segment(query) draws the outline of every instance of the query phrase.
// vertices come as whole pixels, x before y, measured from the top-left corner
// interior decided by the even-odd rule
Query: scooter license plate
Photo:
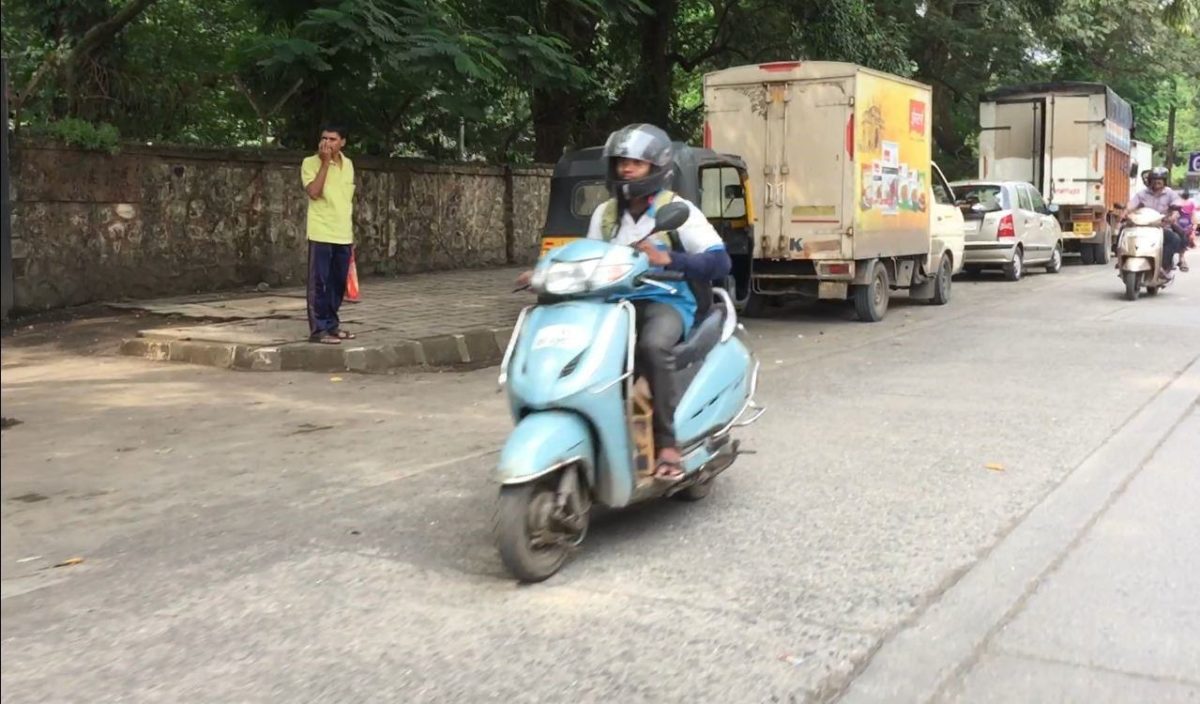
[[[538,331],[533,343],[533,349],[554,348],[559,348],[572,350],[581,349],[587,345],[587,334],[583,328],[573,325],[548,325]]]
[[[1085,222],[1073,222],[1073,230],[1075,234],[1082,235],[1091,235],[1094,231],[1094,226],[1092,222],[1089,221]]]

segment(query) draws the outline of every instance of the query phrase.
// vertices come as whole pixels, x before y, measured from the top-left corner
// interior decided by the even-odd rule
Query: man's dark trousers
[[[310,330],[310,337],[315,338],[325,334],[332,334],[338,330],[340,324],[338,313],[345,294],[352,244],[337,244],[309,241],[309,255],[307,289],[307,307]]]

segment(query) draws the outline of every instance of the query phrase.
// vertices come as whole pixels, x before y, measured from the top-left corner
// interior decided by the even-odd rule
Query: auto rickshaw
[[[753,240],[753,217],[747,168],[742,158],[676,142],[675,147],[675,180],[670,189],[700,207],[723,239],[733,264],[729,280],[713,282],[730,292],[739,308],[749,299]],[[549,202],[541,243],[542,254],[575,238],[586,236],[592,212],[610,197],[605,183],[606,169],[601,147],[591,147],[566,153],[555,166],[551,183]]]

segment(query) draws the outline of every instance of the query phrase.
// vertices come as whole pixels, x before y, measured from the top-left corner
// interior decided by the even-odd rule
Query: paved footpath
[[[1195,363],[1096,451],[934,606],[885,644],[840,700],[842,704],[873,702],[1157,702],[1200,702],[1200,499],[1200,362]]]
[[[123,354],[164,361],[181,361],[219,367],[261,371],[353,371],[385,374],[404,367],[482,365],[496,362],[501,357],[520,309],[532,301],[529,295],[511,293],[519,267],[419,274],[395,278],[373,278],[362,281],[361,302],[342,306],[343,326],[357,335],[357,339],[341,345],[321,345],[308,342],[305,290],[298,288],[251,294],[214,293],[146,301],[110,303],[115,307],[184,318],[183,325],[149,327],[122,344]]]

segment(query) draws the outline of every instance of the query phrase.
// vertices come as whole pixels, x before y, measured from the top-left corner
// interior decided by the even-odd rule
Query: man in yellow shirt
[[[353,339],[354,335],[341,329],[338,313],[345,294],[353,238],[352,223],[353,196],[355,188],[353,163],[342,153],[346,142],[346,130],[338,125],[326,125],[322,130],[317,154],[305,158],[301,167],[301,180],[308,198],[307,218],[308,260],[307,295],[310,341],[326,344],[340,344],[341,340]]]

